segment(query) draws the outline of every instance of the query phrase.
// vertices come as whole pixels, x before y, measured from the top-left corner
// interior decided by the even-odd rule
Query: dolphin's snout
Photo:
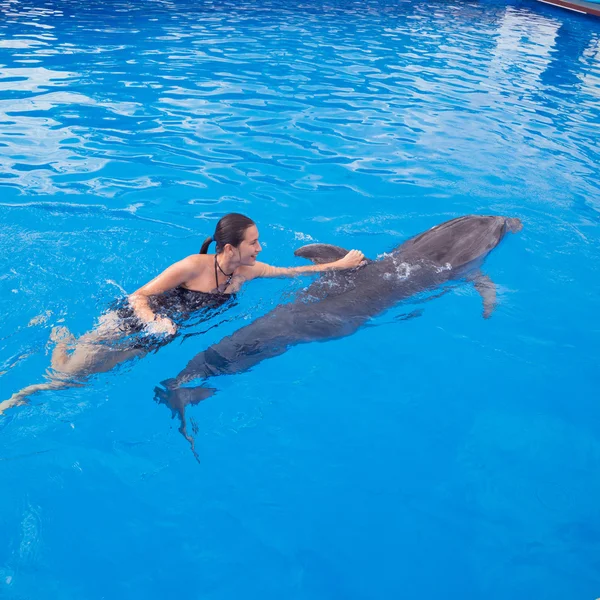
[[[523,226],[522,221],[518,218],[514,218],[508,217],[510,218],[505,218],[505,222],[506,230],[513,233],[517,233],[522,230]]]

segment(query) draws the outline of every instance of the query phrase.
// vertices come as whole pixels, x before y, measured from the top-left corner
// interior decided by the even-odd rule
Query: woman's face
[[[259,234],[256,226],[252,225],[245,230],[244,239],[236,249],[239,253],[240,264],[246,266],[253,266],[256,262],[257,255],[263,250],[259,242]]]

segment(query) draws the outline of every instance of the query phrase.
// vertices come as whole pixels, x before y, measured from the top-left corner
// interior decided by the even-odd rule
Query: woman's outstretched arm
[[[357,250],[351,250],[342,258],[336,261],[328,263],[295,267],[276,267],[263,263],[258,262],[251,267],[244,268],[243,276],[247,280],[263,277],[292,277],[307,273],[317,273],[326,271],[351,269],[359,266],[364,260],[364,254]]]

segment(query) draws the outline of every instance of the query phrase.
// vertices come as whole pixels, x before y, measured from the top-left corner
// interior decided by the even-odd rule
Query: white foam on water
[[[384,274],[383,277],[386,280],[400,280],[400,281],[408,279],[415,271],[421,268],[419,264],[411,264],[403,261],[399,263],[393,255],[385,253],[377,257],[378,259],[382,258],[391,257],[394,265],[394,272]]]
[[[439,273],[453,269],[450,263],[445,263],[445,265],[441,266],[435,268],[436,272]]]

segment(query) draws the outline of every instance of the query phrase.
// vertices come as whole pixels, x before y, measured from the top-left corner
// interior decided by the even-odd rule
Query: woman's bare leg
[[[63,389],[71,387],[76,387],[81,385],[80,383],[72,382],[57,379],[43,383],[30,385],[15,393],[7,400],[0,402],[0,414],[7,410],[16,406],[27,404],[27,399],[34,394],[41,391]]]
[[[0,403],[0,414],[10,408],[27,403],[28,397],[40,391],[62,389],[81,386],[86,378],[96,373],[106,372],[123,362],[143,356],[148,352],[143,349],[121,349],[115,344],[123,339],[123,334],[118,327],[118,316],[114,313],[109,313],[102,316],[96,328],[77,339],[70,333],[66,327],[58,327],[53,329],[50,339],[56,342],[51,359],[51,368],[48,372],[49,381],[28,386],[17,392],[8,399]]]

